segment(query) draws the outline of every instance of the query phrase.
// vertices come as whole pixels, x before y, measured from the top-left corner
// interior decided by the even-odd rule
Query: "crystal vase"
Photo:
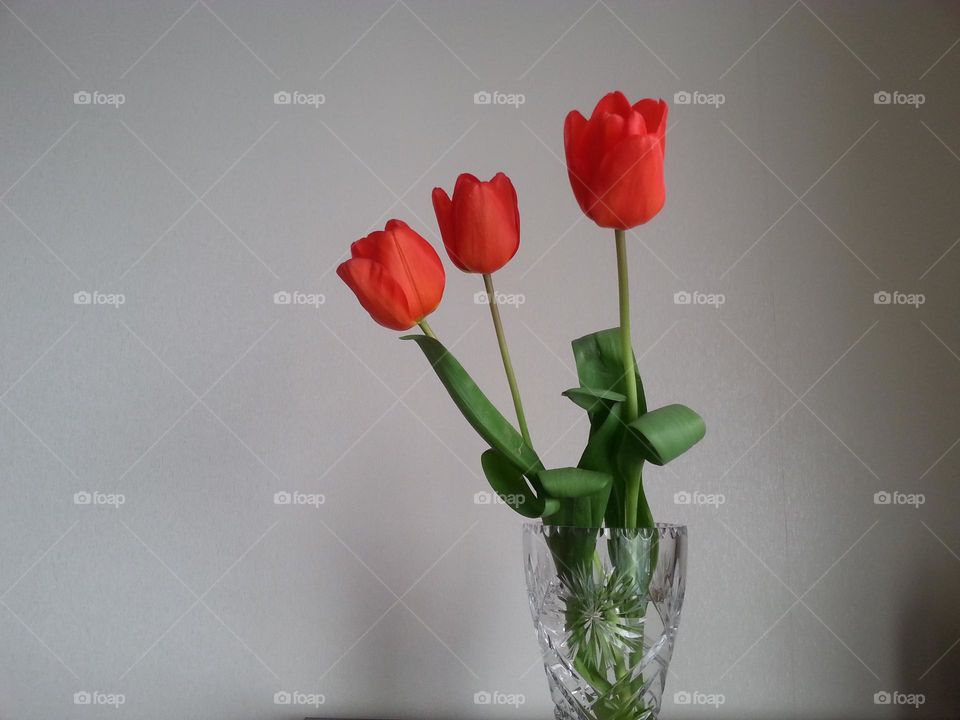
[[[529,600],[557,720],[652,720],[658,717],[684,596],[687,534],[684,526],[658,525],[652,529],[580,528],[528,523],[524,525],[524,565]]]

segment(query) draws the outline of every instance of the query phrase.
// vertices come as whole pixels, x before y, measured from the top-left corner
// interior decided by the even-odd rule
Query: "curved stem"
[[[436,336],[425,318],[422,318],[418,324],[423,331],[426,336],[436,339]]]
[[[627,253],[624,230],[616,229],[615,234],[618,274],[620,329],[621,352],[623,360],[624,378],[626,386],[626,414],[624,420],[628,424],[638,417],[638,396],[631,336],[630,322],[629,287],[627,257]]]
[[[505,336],[491,276],[489,273],[484,273],[483,278],[493,322],[503,362],[504,367],[513,401],[521,434],[526,444],[532,446],[520,395]]]

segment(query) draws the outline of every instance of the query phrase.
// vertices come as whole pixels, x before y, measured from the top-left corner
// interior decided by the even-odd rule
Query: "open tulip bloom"
[[[602,97],[588,120],[576,110],[565,118],[564,140],[569,178],[575,199],[584,213],[600,227],[613,228],[618,270],[619,325],[578,338],[571,343],[580,385],[561,393],[587,413],[590,430],[577,467],[545,468],[530,437],[491,277],[517,253],[520,240],[520,218],[515,188],[503,172],[485,182],[469,174],[459,175],[451,195],[436,187],[432,199],[443,244],[453,265],[464,272],[481,274],[518,423],[518,429],[498,410],[434,333],[426,319],[440,304],[445,277],[439,256],[421,236],[397,219],[352,245],[351,256],[337,271],[377,323],[400,331],[419,325],[424,333],[402,336],[418,344],[460,412],[489,447],[480,457],[481,468],[493,491],[518,513],[528,518],[542,518],[543,525],[595,529],[590,542],[556,535],[550,547],[573,598],[587,599],[596,591],[594,542],[603,527],[647,535],[646,550],[619,548],[617,573],[605,582],[622,592],[625,582],[644,598],[656,561],[655,523],[643,490],[642,473],[645,462],[663,466],[696,444],[705,435],[705,423],[695,411],[676,403],[649,410],[631,343],[626,231],[651,220],[665,204],[664,159],[667,106],[663,100],[644,99],[632,105],[620,91]],[[611,680],[624,691],[596,717],[622,718],[647,717],[631,698],[642,691],[643,679],[626,670],[638,651],[617,644],[626,617],[621,607],[598,621],[610,624],[610,639],[604,641],[602,627],[591,634],[593,644],[577,650],[573,666],[598,692],[609,687],[597,657],[614,657],[616,670]],[[647,600],[640,601],[633,619],[642,626]],[[639,555],[650,556],[647,565],[637,562]]]

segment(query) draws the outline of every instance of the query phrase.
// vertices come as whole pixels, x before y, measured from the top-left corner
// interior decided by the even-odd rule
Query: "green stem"
[[[626,401],[624,422],[629,424],[638,417],[639,406],[630,323],[630,305],[627,252],[624,230],[616,229],[615,234],[618,276],[621,355],[623,362]],[[627,475],[625,488],[624,525],[627,529],[637,527],[641,485],[640,474],[638,472]]]
[[[630,305],[627,254],[625,232],[620,229],[615,229],[618,276],[620,329],[621,352],[623,360],[624,377],[626,386],[626,414],[624,420],[628,424],[637,418],[639,409],[638,398],[630,324]]]
[[[436,339],[436,336],[425,318],[420,320],[418,324],[423,331],[426,336]]]
[[[625,518],[625,528],[637,528],[639,499],[641,489],[641,479],[639,473],[635,473],[626,478],[626,495]]]
[[[533,447],[530,437],[515,374],[510,357],[491,275],[484,272],[483,278],[493,322],[503,362],[504,367],[513,401],[522,437],[527,445]]]

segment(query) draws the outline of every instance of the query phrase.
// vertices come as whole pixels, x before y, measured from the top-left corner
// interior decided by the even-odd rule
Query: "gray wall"
[[[438,241],[429,196],[433,185],[450,186],[459,171],[510,173],[520,194],[523,238],[519,255],[497,276],[500,291],[526,296],[504,315],[536,443],[551,465],[573,464],[586,434],[581,412],[558,393],[574,384],[569,339],[616,323],[612,238],[580,217],[561,163],[563,116],[613,88],[672,101],[676,92],[723,93],[722,106],[672,104],[667,158],[668,206],[630,239],[636,344],[651,403],[684,402],[702,411],[710,434],[697,449],[647,480],[656,515],[691,527],[688,599],[663,713],[669,717],[957,717],[960,661],[960,529],[956,521],[960,459],[959,203],[960,15],[955,4],[785,2],[343,3],[187,1],[6,2],[0,10],[0,429],[0,718],[297,718],[305,714],[545,718],[551,712],[522,584],[518,519],[505,508],[474,504],[482,445],[461,419],[415,349],[371,322],[332,272],[352,241],[395,215]],[[480,279],[452,271],[434,326],[506,412],[510,406],[485,308],[473,304]],[[281,690],[323,694],[320,710],[273,704]],[[921,709],[874,705],[879,691],[925,694]],[[481,690],[524,694],[521,707],[474,705]],[[324,294],[320,307],[273,304],[278,290]],[[473,93],[523,93],[522,107],[474,105]],[[282,90],[325,94],[319,107],[273,104]],[[123,694],[122,707],[73,705],[81,691]],[[723,705],[671,707],[681,691],[723,695]],[[922,106],[873,103],[880,90],[924,94]],[[274,504],[282,490],[324,495],[319,507]],[[124,94],[123,105],[73,103],[79,91]],[[75,492],[122,493],[123,505],[74,503]],[[879,291],[922,294],[923,305],[875,304]],[[922,506],[874,503],[879,491],[924,495]],[[675,304],[682,291],[724,295],[721,306]],[[81,291],[123,295],[123,305],[73,303]],[[704,502],[678,505],[678,491]]]

